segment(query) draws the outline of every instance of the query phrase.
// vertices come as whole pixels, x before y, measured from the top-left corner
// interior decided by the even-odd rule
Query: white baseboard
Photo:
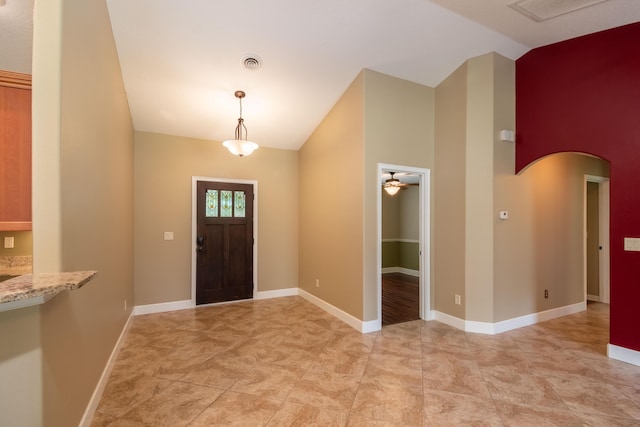
[[[600,296],[592,295],[587,295],[587,300],[589,301],[600,302]]]
[[[578,303],[527,315],[495,323],[495,333],[503,332],[538,323],[556,318],[581,312],[586,310],[586,301]]]
[[[120,350],[123,344],[132,322],[133,316],[133,310],[125,324],[108,360],[106,365],[90,399],[79,425],[81,427],[89,427],[91,423],[98,406],[112,370]]]
[[[640,367],[640,351],[638,351],[610,344],[607,344],[607,351],[608,357],[617,360],[632,364]]]
[[[191,308],[226,304],[240,301],[234,301],[196,306],[192,300],[182,300],[163,303],[135,306],[133,311],[134,315],[138,315],[158,313],[180,310]],[[286,288],[288,289],[283,289],[268,291],[257,291],[253,299],[258,300],[290,296],[298,295],[298,288]]]
[[[466,330],[466,324],[465,320],[456,317],[433,309],[433,319],[440,322],[458,329],[462,330]]]
[[[362,321],[361,324],[361,330],[359,330],[363,333],[368,333],[373,332],[380,331],[382,327],[380,321],[378,320],[374,320],[370,321]]]
[[[363,333],[373,332],[381,329],[381,326],[377,320],[364,322],[336,307],[308,292],[301,289],[299,289],[299,295],[301,297],[336,317],[355,329]]]
[[[293,296],[299,295],[298,288],[286,288],[288,289],[283,289],[267,291],[259,291],[254,295],[254,299],[257,300],[276,298],[282,297]]]
[[[514,318],[494,323],[488,322],[469,321],[437,311],[434,312],[434,319],[451,326],[469,332],[487,334],[492,335],[527,326],[555,318],[580,312],[586,310],[586,302],[574,304],[527,315]]]
[[[420,272],[421,271],[417,270],[408,269],[400,267],[388,267],[380,269],[382,274],[395,273],[400,273],[416,277],[420,277]]]
[[[184,309],[193,308],[194,305],[192,300],[184,300],[182,301],[176,301],[163,303],[143,305],[139,306],[135,306],[133,312],[134,315],[140,315],[157,313],[180,310]]]

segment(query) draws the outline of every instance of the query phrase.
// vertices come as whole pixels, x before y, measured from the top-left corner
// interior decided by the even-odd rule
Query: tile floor
[[[437,322],[414,321],[386,327],[379,333],[362,334],[297,296],[277,299],[245,302],[135,317],[93,420],[93,426],[452,426],[461,424],[479,426],[640,426],[640,367],[606,358],[609,313],[607,304],[593,304],[584,312],[493,336],[466,333]]]

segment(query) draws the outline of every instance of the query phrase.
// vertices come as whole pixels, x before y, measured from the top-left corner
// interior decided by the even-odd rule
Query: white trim
[[[364,322],[325,301],[310,293],[302,289],[298,289],[299,295],[306,300],[313,304],[346,323],[346,324],[363,333],[381,330],[381,324],[377,320]]]
[[[419,270],[405,269],[407,268],[398,267],[398,272],[404,274],[416,277],[420,277],[420,272]]]
[[[381,240],[383,243],[388,242],[392,242],[411,243],[415,243],[419,244],[420,242],[419,240],[411,239],[391,238],[387,238]]]
[[[632,364],[640,367],[640,351],[638,351],[618,346],[611,344],[607,344],[607,353],[608,357],[617,360]]]
[[[420,312],[420,318],[424,320],[433,320],[433,313],[431,306],[431,287],[430,278],[431,274],[430,255],[430,232],[431,222],[430,218],[431,188],[430,169],[382,163],[377,163],[376,199],[377,219],[377,238],[376,242],[377,254],[376,258],[377,284],[377,324],[381,330],[382,308],[382,285],[381,280],[382,264],[382,188],[381,184],[383,173],[389,171],[414,173],[420,175],[419,190],[420,197],[419,202],[419,260]]]
[[[175,301],[163,303],[135,306],[133,310],[133,315],[140,315],[158,313],[194,308],[195,306],[191,300],[184,300],[182,301]]]
[[[191,246],[192,250],[191,255],[191,298],[193,306],[196,307],[196,273],[197,255],[195,249],[195,245],[197,233],[197,181],[218,182],[240,184],[249,184],[253,185],[253,193],[254,197],[253,204],[253,235],[254,239],[253,252],[253,297],[256,297],[258,286],[258,250],[258,181],[252,180],[220,178],[197,176],[192,176],[192,233]]]
[[[448,314],[434,310],[434,320],[435,320],[458,329],[463,330],[466,328],[464,320]]]
[[[441,312],[435,311],[435,320],[439,321],[448,325],[467,332],[486,334],[493,335],[531,325],[556,318],[580,312],[586,310],[586,302],[582,302],[574,304],[518,317],[494,323],[465,320]]]
[[[112,351],[110,356],[91,397],[79,425],[81,427],[89,427],[91,423],[98,406],[112,370],[120,350],[124,342],[131,325],[134,314],[132,310]]]
[[[361,322],[361,328],[360,332],[365,333],[375,332],[381,330],[381,323],[377,320],[374,320],[370,321],[365,321]]]
[[[610,181],[607,179],[606,181],[599,183],[599,232],[602,244],[602,249],[599,260],[600,286],[599,292],[601,302],[606,303],[610,303]]]
[[[495,333],[499,333],[542,322],[564,316],[581,312],[586,310],[586,301],[543,311],[498,322],[494,324]]]
[[[383,273],[381,274],[396,273],[400,273],[408,275],[415,277],[420,277],[420,272],[421,271],[417,270],[408,269],[395,266],[397,267],[390,267],[382,268],[381,272]]]
[[[588,294],[587,296],[587,300],[589,301],[600,302],[600,296],[592,295]]]
[[[299,288],[285,288],[287,289],[282,289],[266,291],[259,291],[255,293],[254,298],[256,300],[270,299],[275,298],[291,296],[295,296],[299,295]]]

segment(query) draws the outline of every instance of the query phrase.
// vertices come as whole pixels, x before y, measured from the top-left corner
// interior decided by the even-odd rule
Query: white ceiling
[[[611,0],[542,22],[535,22],[507,6],[511,0],[182,0],[106,0],[108,7],[135,130],[217,140],[232,139],[239,107],[233,91],[244,90],[243,115],[250,139],[264,146],[289,149],[299,148],[362,69],[367,68],[429,86],[436,86],[467,59],[493,51],[515,60],[532,48],[640,20],[640,0]],[[0,23],[3,33],[0,43],[0,58],[12,53],[6,42],[3,13],[15,2],[29,4],[32,0],[7,0],[7,5],[0,8]],[[257,55],[263,59],[263,67],[256,71],[244,69],[240,59],[247,54]],[[10,37],[24,38],[12,30]],[[1,62],[0,68],[13,69]]]

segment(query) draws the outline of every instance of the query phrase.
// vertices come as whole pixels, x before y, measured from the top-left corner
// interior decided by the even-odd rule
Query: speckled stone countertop
[[[13,276],[30,274],[32,271],[32,256],[0,256],[0,275],[9,275]]]
[[[16,277],[0,283],[0,311],[4,311],[15,308],[19,308],[44,302],[61,292],[78,289],[91,280],[98,273],[95,271],[81,271],[77,272],[52,273],[42,274],[29,274]]]

